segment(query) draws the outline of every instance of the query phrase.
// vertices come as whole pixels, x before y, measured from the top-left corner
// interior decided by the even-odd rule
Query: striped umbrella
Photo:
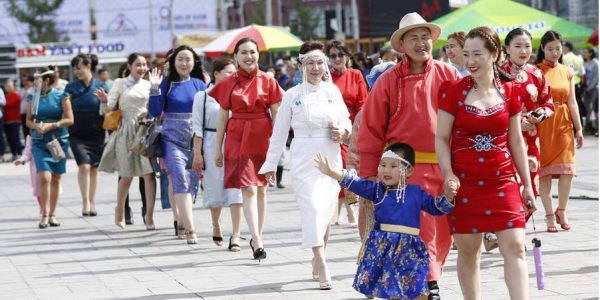
[[[282,27],[254,25],[228,31],[202,48],[202,52],[208,57],[214,58],[220,56],[225,53],[231,54],[234,50],[235,44],[242,38],[249,37],[256,41],[259,47],[259,51],[263,52],[268,51],[279,51],[298,50],[303,42],[297,37]]]
[[[598,44],[598,34],[599,32],[597,28],[588,39],[587,42],[593,45],[597,46]]]
[[[585,43],[588,37],[592,34],[593,30],[584,26],[573,23],[558,17],[527,6],[515,1],[503,0],[478,0],[462,8],[456,10],[437,19],[431,22],[438,24],[442,29],[442,34],[433,47],[438,48],[446,44],[446,36],[454,32],[461,31],[466,32],[475,27],[484,25],[493,28],[502,40],[503,40],[510,30],[517,27],[521,27],[527,29],[531,34],[533,38],[534,49],[536,49],[540,43],[541,38],[546,31],[550,30],[554,30],[560,33],[565,40],[573,42],[576,47]]]

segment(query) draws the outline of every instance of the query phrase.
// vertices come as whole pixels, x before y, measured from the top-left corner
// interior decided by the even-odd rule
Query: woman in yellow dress
[[[557,32],[552,30],[545,33],[541,40],[536,63],[544,74],[547,81],[550,85],[555,108],[555,114],[540,125],[540,151],[541,155],[540,194],[545,211],[548,232],[557,232],[555,221],[560,225],[563,230],[569,230],[570,226],[565,212],[571,188],[572,178],[576,175],[575,164],[575,148],[580,149],[583,144],[582,126],[580,121],[578,107],[575,96],[575,89],[573,81],[573,71],[567,66],[562,64],[562,36]],[[553,211],[551,199],[552,178],[558,178],[558,194],[559,198],[557,209]]]

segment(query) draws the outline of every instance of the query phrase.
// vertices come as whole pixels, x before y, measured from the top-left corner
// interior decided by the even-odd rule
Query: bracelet
[[[59,121],[58,121],[54,123],[55,127],[55,129],[56,129],[60,128],[59,123]]]

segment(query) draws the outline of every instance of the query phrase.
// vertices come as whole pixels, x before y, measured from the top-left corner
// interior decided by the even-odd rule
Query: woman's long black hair
[[[170,71],[167,79],[168,81],[167,87],[170,85],[170,82],[180,81],[181,78],[177,71],[175,67],[175,61],[177,56],[179,52],[186,50],[190,51],[192,54],[194,62],[194,65],[190,74],[190,77],[199,79],[204,82],[205,80],[202,64],[202,61],[199,55],[190,47],[186,45],[182,45],[175,48],[171,54],[168,59]]]
[[[538,64],[541,63],[545,59],[545,55],[543,49],[547,43],[558,40],[562,45],[563,41],[561,34],[555,31],[551,30],[549,30],[542,36],[540,46],[537,55],[536,62],[534,63]],[[558,62],[562,64],[563,60],[563,55],[561,55],[558,61]]]

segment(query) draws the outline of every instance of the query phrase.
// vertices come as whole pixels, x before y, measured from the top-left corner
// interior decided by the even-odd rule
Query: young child
[[[415,160],[415,153],[411,146],[403,143],[396,143],[387,147],[382,155],[378,170],[379,183],[359,178],[354,171],[336,170],[331,168],[326,158],[319,154],[315,159],[316,167],[323,173],[339,181],[341,186],[374,203],[375,207],[374,215],[375,219],[374,225],[365,241],[364,254],[360,259],[353,286],[358,291],[368,296],[390,299],[427,299],[428,289],[427,279],[428,271],[428,255],[425,245],[419,236],[420,211],[424,210],[433,215],[440,215],[448,213],[454,209],[454,199],[459,185],[453,181],[446,182],[444,196],[434,197],[426,193],[417,185],[407,185],[406,180],[411,175]]]
[[[17,159],[12,163],[17,166],[26,164],[28,161],[30,164],[30,176],[33,193],[33,196],[36,197],[38,204],[40,215],[43,215],[42,207],[41,205],[40,190],[39,181],[32,152],[32,140],[30,135],[27,135],[26,138],[25,147],[20,158]]]

